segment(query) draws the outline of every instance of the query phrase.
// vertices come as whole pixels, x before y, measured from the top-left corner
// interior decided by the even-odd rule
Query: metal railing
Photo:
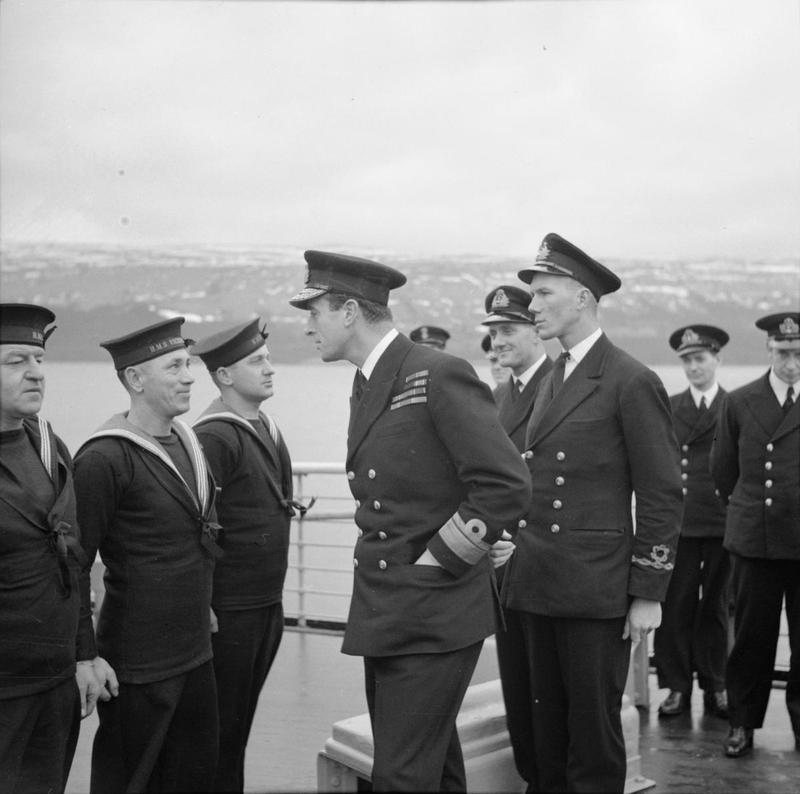
[[[352,550],[355,538],[354,503],[348,489],[344,466],[340,464],[312,462],[294,462],[295,499],[306,505],[313,497],[315,505],[303,516],[295,516],[291,528],[289,568],[283,594],[287,626],[303,630],[342,630],[345,624],[352,587]]]
[[[284,603],[287,627],[302,631],[341,631],[345,626],[352,587],[352,550],[355,540],[354,503],[347,484],[344,466],[340,464],[313,462],[293,463],[295,482],[295,498],[304,503],[314,496],[316,501],[312,509],[303,517],[297,517],[292,521],[289,570],[284,591]],[[787,680],[789,652],[787,622],[784,608],[775,667],[774,681],[780,685]],[[649,653],[642,652],[638,665],[646,670],[649,666]]]

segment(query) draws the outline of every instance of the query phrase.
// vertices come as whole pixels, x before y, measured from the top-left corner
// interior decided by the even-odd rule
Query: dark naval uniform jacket
[[[525,386],[521,393],[513,394],[518,391],[511,377],[506,383],[499,385],[494,393],[501,425],[518,450],[522,453],[524,446],[526,429],[534,401],[537,389],[542,380],[553,367],[553,361],[547,356]]]
[[[720,386],[713,401],[704,413],[699,411],[689,389],[670,397],[674,425],[681,453],[681,474],[684,499],[684,510],[681,534],[685,537],[723,537],[725,527],[725,510],[717,494],[710,471],[710,453],[718,417],[725,393]]]
[[[769,383],[769,372],[764,377],[730,392],[723,403],[716,439],[711,452],[712,473],[721,497],[728,505],[724,547],[742,557],[768,559],[800,560],[800,411],[797,400],[785,417]]]
[[[75,458],[75,484],[83,545],[88,561],[82,576],[88,580],[90,564],[98,550],[106,569],[104,576],[105,594],[97,622],[97,645],[100,654],[113,666],[121,683],[140,684],[160,681],[189,671],[212,659],[209,619],[214,561],[220,554],[216,541],[215,485],[198,440],[189,426],[175,419],[172,424],[190,458],[195,482],[187,483],[159,441],[128,422],[121,413],[108,421],[81,446]],[[92,642],[91,611],[82,610],[78,642]]]
[[[2,470],[3,480],[0,495],[0,657],[0,700],[30,695],[51,689],[75,674],[76,642],[80,605],[78,581],[80,568],[85,558],[80,546],[72,474],[72,461],[65,446],[44,419],[25,419],[23,425],[24,432],[36,450],[53,484],[55,499],[51,505],[38,504],[26,487],[11,471]],[[78,660],[94,658],[93,648],[83,647],[77,655]]]
[[[510,608],[552,617],[614,618],[626,615],[631,597],[663,601],[671,575],[682,512],[680,461],[666,393],[658,376],[601,335],[567,379],[553,400],[552,371],[541,384],[530,420],[524,456],[531,472],[533,495],[526,521],[515,537],[516,549],[507,572],[504,603]],[[635,536],[631,500],[636,493],[636,529]]]
[[[399,334],[380,356],[359,404],[352,407],[346,466],[350,487],[356,502],[355,520],[360,532],[354,551],[354,588],[342,652],[370,656],[447,652],[470,646],[495,632],[495,609],[488,549],[506,530],[513,532],[530,499],[530,481],[519,454],[500,426],[491,392],[466,361],[412,342]],[[427,548],[443,567],[413,564]]]
[[[291,517],[294,513],[292,467],[288,449],[273,420],[265,414],[260,415],[271,434],[268,440],[263,439],[248,420],[231,411],[221,399],[215,399],[193,425],[221,492],[216,504],[218,520],[223,529],[220,541],[224,554],[215,565],[212,607],[216,609],[238,609],[268,606],[281,601],[287,568]]]

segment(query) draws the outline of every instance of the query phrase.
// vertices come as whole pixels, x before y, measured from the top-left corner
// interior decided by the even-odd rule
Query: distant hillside
[[[47,348],[55,360],[92,360],[106,357],[98,342],[174,314],[186,315],[185,335],[197,338],[259,313],[268,324],[272,357],[279,362],[314,360],[316,352],[303,334],[306,315],[288,305],[288,298],[303,286],[305,268],[301,249],[166,246],[151,248],[121,248],[112,246],[6,244],[0,252],[0,287],[3,301],[41,302],[56,311],[59,328]],[[755,319],[772,311],[797,310],[800,305],[800,272],[796,259],[774,260],[705,260],[699,261],[605,260],[624,282],[620,291],[601,300],[602,326],[615,342],[650,365],[675,361],[666,340],[675,327],[689,323],[710,323],[724,327],[732,336],[725,358],[729,364],[758,364],[764,361],[764,335],[752,326]],[[392,305],[397,326],[407,332],[424,322],[448,328],[452,336],[448,351],[472,360],[479,359],[484,296],[500,283],[519,283],[515,274],[531,259],[469,255],[407,258],[393,252],[348,249],[354,254],[371,257],[403,270],[409,283],[395,293]]]

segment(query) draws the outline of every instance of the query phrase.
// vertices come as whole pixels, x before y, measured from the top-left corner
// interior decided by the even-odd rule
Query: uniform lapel
[[[553,367],[552,359],[546,358],[542,363],[515,401],[504,396],[504,401],[499,410],[501,425],[510,437],[531,414],[531,407],[537,394],[537,390]],[[513,384],[510,380],[506,385],[513,389]]]
[[[783,418],[781,422],[776,429],[771,440],[775,440],[800,427],[800,400],[795,400],[793,407],[789,411]]]
[[[689,388],[677,397],[673,411],[673,419],[679,439],[684,443],[690,434],[695,425],[697,418],[697,411]]]
[[[379,359],[365,387],[362,398],[355,411],[355,415],[351,419],[351,429],[348,436],[348,458],[354,453],[365,437],[370,428],[385,409],[390,397],[400,367],[409,352],[413,347],[413,343],[402,335],[398,335],[390,344]]]
[[[696,419],[687,438],[687,443],[691,443],[714,428],[716,424],[720,402],[724,393],[722,389],[719,388],[713,402],[706,408],[708,409],[700,414],[695,407],[696,415]],[[689,401],[694,408],[694,401],[689,394]]]
[[[758,384],[758,388],[754,389],[746,394],[744,399],[757,424],[761,427],[765,434],[771,437],[776,430],[791,419],[792,411],[784,418],[781,408],[769,383],[769,371]],[[797,404],[793,410],[797,409]]]
[[[547,397],[552,388],[553,369],[541,384],[529,427],[526,447],[531,448],[552,431],[573,411],[598,388],[606,356],[612,345],[603,334],[592,347],[584,358],[565,381],[561,388],[546,405]]]

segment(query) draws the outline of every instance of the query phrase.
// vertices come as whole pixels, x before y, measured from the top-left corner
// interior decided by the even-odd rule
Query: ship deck
[[[284,635],[282,645],[261,697],[248,747],[245,778],[247,792],[311,792],[317,790],[316,759],[330,734],[332,723],[367,711],[362,682],[362,660],[340,654],[341,637],[334,633],[314,633],[289,630]],[[726,721],[704,715],[701,695],[695,690],[691,712],[665,721],[657,718],[657,705],[666,693],[658,690],[655,675],[649,674],[650,709],[640,708],[640,747],[642,774],[657,784],[651,791],[684,794],[735,792],[769,792],[773,794],[800,794],[800,753],[795,750],[782,688],[773,688],[764,728],[755,732],[755,752],[741,760],[724,758],[721,747],[728,730]],[[94,714],[84,722],[66,793],[82,794],[88,790],[91,744],[97,722]],[[480,683],[497,677],[493,640],[487,641],[472,683]]]

